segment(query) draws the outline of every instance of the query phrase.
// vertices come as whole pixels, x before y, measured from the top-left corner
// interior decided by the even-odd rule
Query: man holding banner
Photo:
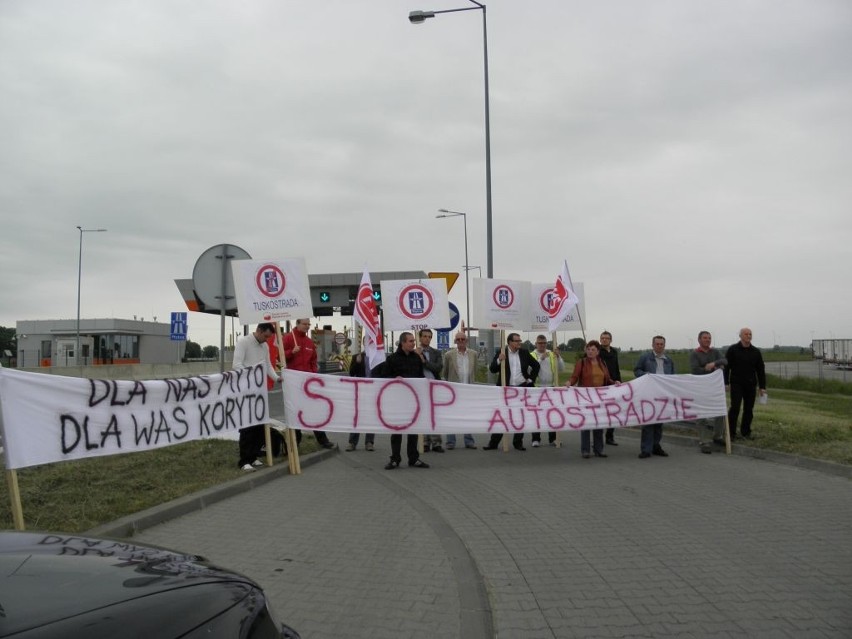
[[[652,338],[652,350],[645,353],[640,357],[634,369],[634,373],[637,378],[647,374],[675,375],[674,363],[665,353],[666,340],[663,336],[657,335]],[[657,456],[668,457],[668,453],[661,448],[662,428],[662,423],[644,424],[641,429],[640,450],[639,459],[650,458],[652,454]]]
[[[540,370],[540,363],[525,349],[521,348],[522,339],[519,334],[512,332],[507,339],[507,350],[501,349],[495,356],[490,365],[490,371],[496,374],[500,372],[501,363],[506,362],[507,368],[505,379],[505,386],[528,387],[534,387]],[[502,433],[493,433],[487,446],[483,450],[492,450],[497,449],[503,437]],[[513,446],[516,450],[525,451],[526,449],[523,445],[523,433],[514,433],[513,438]],[[497,385],[503,385],[503,376],[498,374]]]
[[[539,362],[541,368],[535,386],[554,387],[558,379],[558,373],[565,371],[565,363],[560,354],[557,353],[555,348],[553,352],[547,349],[547,339],[545,335],[541,334],[536,337],[535,348],[530,354]],[[540,446],[541,438],[541,432],[536,432],[531,435],[532,447],[536,448]],[[549,445],[556,446],[556,431],[548,431],[548,438]]]
[[[308,335],[310,328],[310,318],[302,318],[297,320],[295,327],[283,337],[283,346],[287,368],[292,370],[315,373],[318,371],[317,353],[316,348],[312,340]],[[326,449],[332,449],[336,446],[331,442],[325,432],[317,430],[314,435],[318,445]],[[296,429],[297,445],[301,440],[301,430]]]
[[[386,378],[425,378],[422,358],[415,351],[415,339],[412,332],[403,332],[400,337],[399,345],[396,351],[386,359],[382,371],[382,376]],[[418,434],[407,434],[407,455],[409,467],[420,468],[429,468],[429,465],[419,459]],[[402,435],[394,432],[391,436],[391,454],[390,461],[385,466],[386,471],[398,468],[401,462],[401,449]]]
[[[256,330],[251,334],[240,337],[235,345],[232,367],[236,370],[260,364],[264,366],[268,378],[281,382],[281,376],[272,366],[267,345],[267,340],[275,335],[275,330],[272,323],[265,322],[257,325]],[[259,458],[264,441],[264,429],[263,425],[245,427],[239,431],[239,458],[238,465],[243,471],[250,472],[263,465]]]

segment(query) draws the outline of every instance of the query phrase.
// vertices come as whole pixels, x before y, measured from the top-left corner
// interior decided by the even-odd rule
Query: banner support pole
[[[15,530],[24,531],[25,527],[21,501],[20,491],[18,481],[16,469],[7,469],[6,472],[7,483],[9,490],[12,516]]]

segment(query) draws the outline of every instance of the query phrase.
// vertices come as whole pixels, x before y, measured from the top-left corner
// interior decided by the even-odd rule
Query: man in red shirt
[[[317,353],[314,343],[308,334],[310,323],[310,319],[298,319],[292,331],[286,333],[283,337],[283,345],[286,364],[286,368],[293,370],[314,373],[318,372]],[[335,448],[335,444],[330,442],[325,432],[317,430],[314,434],[317,442],[321,447],[329,449]],[[295,428],[297,444],[301,441],[301,431]]]

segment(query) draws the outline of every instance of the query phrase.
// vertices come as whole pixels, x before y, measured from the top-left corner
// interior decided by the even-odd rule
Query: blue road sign
[[[185,341],[187,338],[187,312],[172,312],[171,315],[170,340],[175,341]]]
[[[441,329],[437,331],[437,349],[440,351],[445,351],[449,350],[450,346],[450,331]]]
[[[460,320],[460,312],[457,306],[451,302],[449,302],[450,327],[448,328],[453,331],[459,324]]]

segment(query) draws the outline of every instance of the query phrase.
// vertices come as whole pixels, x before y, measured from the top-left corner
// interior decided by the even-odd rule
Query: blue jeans
[[[445,438],[445,442],[447,446],[454,448],[456,444],[456,434],[448,434]],[[464,446],[475,446],[475,440],[471,434],[464,434]]]
[[[356,446],[358,444],[360,437],[360,433],[350,433],[348,442]],[[375,433],[367,433],[365,436],[365,443],[373,443],[375,439]]]
[[[640,452],[651,454],[656,449],[661,448],[662,424],[648,424],[641,427]]]

